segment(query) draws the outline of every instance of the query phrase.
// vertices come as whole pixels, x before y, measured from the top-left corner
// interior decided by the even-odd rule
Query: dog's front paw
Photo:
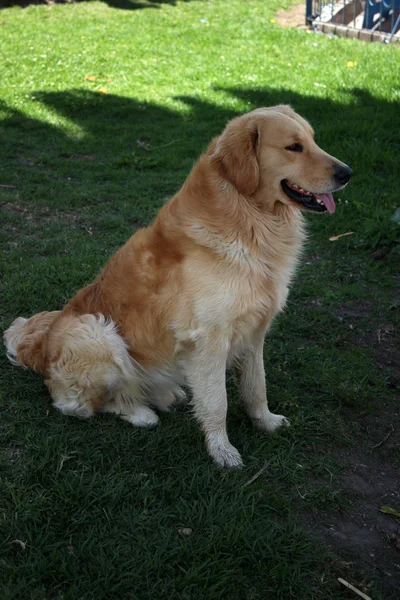
[[[257,427],[269,433],[273,433],[277,429],[283,426],[290,427],[290,421],[286,417],[282,415],[278,415],[268,412],[268,413],[257,418],[252,419]]]
[[[243,462],[238,450],[227,441],[216,438],[212,439],[212,438],[207,440],[207,448],[210,455],[219,466],[223,468],[238,468],[243,466]]]

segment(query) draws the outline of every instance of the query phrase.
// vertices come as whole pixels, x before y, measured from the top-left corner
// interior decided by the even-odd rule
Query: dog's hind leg
[[[146,404],[138,399],[132,399],[128,391],[121,391],[116,393],[113,399],[105,403],[100,410],[100,412],[114,413],[120,416],[124,420],[137,427],[153,427],[159,422],[159,418],[155,412]]]
[[[114,399],[115,411],[125,415],[125,405],[129,408],[137,405],[141,408],[141,380],[142,376],[140,368],[130,357],[126,343],[119,334],[115,325],[111,320],[107,320],[101,315],[65,315],[50,332],[49,344],[51,352],[47,383],[56,408],[65,414],[87,419],[97,412],[103,411],[105,406]],[[136,421],[145,421],[144,416]]]
[[[149,394],[149,403],[153,406],[159,410],[164,412],[168,412],[172,406],[176,406],[182,404],[186,399],[186,392],[180,387],[178,386],[171,389],[161,390],[158,389],[153,391]]]

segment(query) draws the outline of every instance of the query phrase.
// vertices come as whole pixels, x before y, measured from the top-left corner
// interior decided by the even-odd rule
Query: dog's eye
[[[285,149],[292,152],[301,152],[303,151],[303,147],[302,144],[298,143],[295,143],[291,145],[286,147]]]

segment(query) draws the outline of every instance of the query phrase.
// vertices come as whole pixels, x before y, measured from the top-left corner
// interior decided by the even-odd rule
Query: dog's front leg
[[[206,444],[209,453],[219,466],[226,468],[238,467],[244,464],[238,451],[229,441],[226,428],[227,402],[226,385],[225,386],[227,350],[222,348],[223,344],[210,344],[205,340],[201,340],[191,352],[186,363],[186,373],[187,381],[192,391],[192,401],[196,418],[198,419],[205,434]]]
[[[264,333],[255,338],[252,345],[246,349],[240,359],[240,364],[238,369],[241,393],[247,411],[252,420],[257,427],[271,433],[282,425],[290,425],[289,420],[284,416],[271,413],[268,407],[265,378],[264,362],[263,357]]]

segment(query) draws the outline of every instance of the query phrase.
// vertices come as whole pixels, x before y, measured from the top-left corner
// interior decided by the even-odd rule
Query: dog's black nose
[[[336,165],[333,167],[334,175],[335,179],[342,185],[346,184],[349,181],[352,174],[352,169],[346,165]]]

